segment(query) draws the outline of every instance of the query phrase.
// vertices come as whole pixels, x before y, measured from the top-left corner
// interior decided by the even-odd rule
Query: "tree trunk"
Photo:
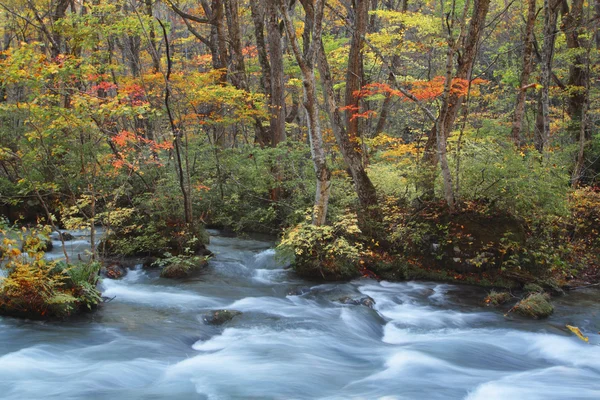
[[[550,126],[549,111],[550,105],[549,88],[551,80],[552,62],[557,29],[556,29],[558,14],[558,7],[563,0],[544,0],[544,23],[543,34],[544,38],[541,57],[541,87],[540,101],[541,113],[538,117],[539,126],[538,127],[539,140],[536,147],[540,154],[547,147],[550,135]]]
[[[584,0],[573,0],[569,11],[567,0],[562,2],[562,12],[563,16],[562,20],[561,29],[565,35],[567,48],[571,50],[576,54],[569,66],[569,73],[567,83],[570,90],[567,99],[567,112],[571,120],[569,126],[569,130],[573,141],[577,141],[580,131],[580,127],[582,120],[582,112],[586,97],[586,92],[585,87],[587,79],[585,67],[585,57],[578,51],[582,46],[582,40],[579,35],[579,30],[582,26],[583,10]]]
[[[336,103],[332,77],[322,42],[318,49],[318,57],[317,62],[323,88],[323,93],[325,104],[325,109],[329,116],[331,123],[333,132],[345,162],[351,174],[360,205],[359,220],[359,226],[363,232],[377,238],[379,234],[373,222],[377,223],[382,221],[381,211],[378,205],[376,190],[365,170],[362,161],[360,143],[349,135],[345,129],[342,115]]]
[[[148,35],[149,39],[150,53],[152,61],[152,68],[154,73],[160,71],[160,56],[158,47],[157,43],[156,34],[153,24],[150,24]],[[145,0],[145,6],[146,16],[153,20],[153,0]]]
[[[265,26],[264,21],[265,15],[263,7],[263,2],[254,1],[250,1],[252,19],[253,19],[256,43],[259,62],[262,72],[260,79],[261,85],[266,95],[270,97],[271,91],[271,70],[267,52],[264,34]]]
[[[313,211],[312,224],[319,227],[326,223],[327,211],[331,186],[330,178],[331,174],[327,165],[319,117],[319,109],[314,70],[317,51],[316,47],[321,43],[321,38],[324,4],[324,0],[316,0],[313,11],[310,11],[309,7],[305,6],[307,24],[310,23],[312,40],[310,42],[304,41],[305,47],[303,52],[301,51],[294,27],[287,10],[287,5],[280,1],[278,5],[283,16],[287,33],[293,52],[302,72],[304,92],[304,106],[308,122],[309,139],[311,146],[311,153],[317,180],[317,185]]]
[[[595,36],[594,34],[595,41],[595,45],[597,50],[600,50],[600,0],[596,0],[595,3]]]
[[[353,0],[354,21],[352,35],[350,46],[346,76],[345,101],[346,132],[351,140],[358,140],[359,136],[359,120],[356,116],[360,111],[360,97],[355,93],[361,89],[362,61],[362,56],[363,38],[366,33],[368,20],[369,0]]]
[[[473,11],[466,34],[463,26],[461,26],[459,38],[452,38],[452,29],[448,27],[448,47],[446,69],[446,81],[442,98],[442,107],[438,116],[437,121],[429,136],[428,145],[432,146],[435,142],[437,150],[437,160],[434,156],[431,147],[425,149],[425,156],[431,163],[439,160],[442,171],[444,190],[444,195],[451,213],[455,208],[455,200],[451,174],[446,157],[447,151],[447,141],[453,127],[464,98],[464,92],[460,90],[452,90],[453,80],[463,83],[470,81],[471,75],[486,17],[489,10],[490,0],[474,0]],[[452,73],[455,54],[458,55],[456,74]],[[463,16],[459,23],[463,25],[466,18],[466,6]]]
[[[528,0],[528,10],[526,24],[523,53],[523,63],[514,114],[511,136],[515,144],[520,147],[522,143],[522,138],[521,134],[523,119],[525,112],[526,96],[526,92],[533,65],[533,51],[534,31],[536,16],[536,0]]]
[[[167,65],[167,71],[165,77],[165,86],[164,103],[167,113],[173,139],[176,156],[176,165],[179,184],[183,199],[184,213],[184,220],[187,227],[193,231],[194,222],[190,188],[189,183],[189,175],[184,173],[183,166],[181,131],[176,124],[174,116],[171,110],[170,103],[171,90],[170,87],[170,78],[172,70],[172,63],[168,38],[166,29],[163,24],[162,21],[158,20],[162,29],[166,47]],[[186,183],[186,176],[188,180]]]
[[[244,90],[248,90],[248,84],[242,47],[241,37],[238,13],[239,13],[238,0],[224,0],[225,12],[229,37],[229,41],[233,60],[233,64],[232,73],[230,77],[235,86],[243,89]]]
[[[268,47],[271,71],[270,94],[270,108],[271,144],[274,148],[279,143],[286,139],[285,124],[286,111],[285,106],[284,75],[284,67],[281,34],[278,22],[277,13],[277,0],[266,0],[266,9],[267,31]]]

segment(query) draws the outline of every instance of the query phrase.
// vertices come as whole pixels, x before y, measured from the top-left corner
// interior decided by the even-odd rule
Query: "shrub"
[[[44,259],[43,245],[50,231],[49,227],[34,230],[25,237],[23,231],[20,236],[24,240],[23,245],[24,253],[19,250],[16,241],[8,238],[9,229],[5,226],[0,228],[0,234],[5,237],[0,246],[1,261],[7,276],[0,280],[0,313],[7,315],[37,319],[44,318],[64,318],[84,309],[90,309],[96,306],[101,300],[100,294],[96,288],[99,265],[95,263],[76,265],[66,265],[65,263],[48,261]]]
[[[193,252],[199,252],[204,251],[204,243],[208,243],[208,236],[201,225],[198,222],[192,232],[181,219],[182,214],[179,206],[164,206],[159,204],[164,203],[172,205],[179,200],[171,198],[163,198],[158,194],[150,195],[139,195],[134,202],[134,206],[129,208],[122,208],[101,214],[101,218],[107,229],[106,235],[99,247],[101,251],[108,255],[131,256],[159,256],[166,252],[177,254],[184,252],[185,248],[193,245]]]
[[[564,159],[565,155],[549,153],[543,156],[534,150],[521,151],[512,144],[492,137],[480,140],[470,139],[464,140],[461,153],[460,184],[459,197],[465,200],[484,201],[496,208],[520,218],[536,218],[540,215],[568,215],[567,199],[570,179],[568,167],[570,163]],[[451,160],[456,164],[456,156]]]
[[[515,305],[511,311],[523,316],[536,319],[546,318],[552,314],[554,310],[554,308],[550,301],[549,295],[542,293],[533,293]]]
[[[280,257],[285,260],[292,261],[296,272],[300,275],[313,278],[334,279],[347,279],[359,275],[359,261],[364,252],[364,247],[359,238],[361,232],[357,225],[356,215],[350,214],[345,214],[334,221],[331,225],[315,226],[310,223],[310,216],[307,215],[306,221],[286,230],[277,248]]]
[[[511,300],[512,297],[510,293],[506,292],[497,292],[493,290],[492,290],[485,299],[484,301],[487,305],[492,306],[496,306],[504,304]]]
[[[165,253],[163,258],[153,263],[154,266],[161,267],[161,277],[175,279],[180,279],[189,277],[198,272],[208,264],[208,256],[196,256],[191,253],[175,256],[169,253]]]

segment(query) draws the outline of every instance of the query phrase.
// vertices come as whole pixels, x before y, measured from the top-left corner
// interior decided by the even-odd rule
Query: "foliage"
[[[491,306],[498,306],[506,303],[512,299],[512,295],[508,292],[497,292],[493,290],[486,297],[484,301],[486,305]]]
[[[490,204],[491,208],[503,209],[519,217],[534,218],[543,215],[566,215],[568,211],[566,194],[570,177],[562,154],[550,154],[545,157],[534,151],[520,150],[503,140],[491,137],[481,140],[463,140],[460,158],[460,196],[466,200],[484,201]],[[458,162],[455,156],[454,163]]]
[[[515,305],[511,310],[511,311],[523,316],[536,319],[546,318],[552,314],[554,310],[554,308],[550,301],[549,295],[542,293],[533,293]]]
[[[285,260],[292,261],[297,272],[302,275],[330,279],[342,279],[356,276],[359,271],[359,262],[364,253],[364,247],[360,240],[360,231],[357,225],[356,215],[346,214],[333,221],[331,225],[315,226],[310,223],[310,215],[306,216],[306,221],[286,230],[277,248],[280,257]]]
[[[521,3],[491,1],[472,60],[464,47],[476,19],[474,3],[422,2],[369,2],[368,29],[364,42],[353,40],[348,22],[358,21],[356,3],[328,3],[322,21],[324,58],[315,64],[317,104],[326,104],[327,87],[333,88],[336,110],[317,109],[331,189],[326,226],[312,227],[305,219],[304,211],[312,206],[317,188],[305,107],[305,84],[298,60],[290,57],[289,38],[279,37],[284,56],[280,68],[260,35],[247,3],[241,1],[237,18],[228,14],[237,7],[210,12],[222,3],[142,2],[98,0],[90,3],[72,2],[62,11],[57,1],[7,1],[1,9],[4,43],[0,58],[0,207],[9,218],[31,224],[40,219],[55,227],[88,228],[102,224],[108,233],[99,249],[106,254],[168,256],[166,262],[184,269],[204,255],[205,225],[235,231],[285,232],[279,252],[295,258],[298,271],[316,277],[351,277],[380,262],[401,271],[394,276],[415,277],[430,267],[452,277],[493,271],[570,279],[599,265],[600,198],[596,186],[600,169],[598,54],[592,47],[594,2],[583,3],[580,16],[570,0],[558,17],[551,85],[542,84],[539,59],[533,57],[531,75],[521,83],[526,47]],[[95,282],[85,279],[89,272],[55,264],[48,279],[66,275],[50,286],[69,287],[69,279],[93,287]],[[363,211],[368,202],[381,243],[356,230],[355,216]],[[309,23],[302,3],[294,3],[293,27],[305,42]],[[361,87],[353,93],[344,93],[354,53],[358,53]],[[364,168],[377,193],[367,201],[356,182]],[[353,157],[350,163],[338,131],[357,123],[351,138]],[[514,137],[515,99],[523,94],[525,109],[520,132]],[[548,116],[539,110],[538,103],[543,88],[549,88]],[[442,149],[438,144],[447,144],[448,168],[440,172]],[[538,39],[545,17],[542,10],[533,23]],[[68,295],[59,295],[52,304],[73,304]],[[549,122],[549,137],[540,137],[540,125]],[[270,128],[285,117],[285,133]],[[446,120],[452,122],[442,137],[437,130]],[[283,101],[273,96],[279,86],[283,89]],[[19,274],[35,280],[22,265]],[[448,119],[445,110],[460,105]],[[46,260],[38,262],[39,271],[47,269]],[[156,16],[165,21],[166,37]],[[320,69],[328,64],[330,76]]]
[[[101,302],[100,293],[95,289],[98,277],[99,263],[72,265],[44,260],[43,243],[49,232],[49,228],[37,228],[26,234],[25,231],[15,232],[4,226],[0,231],[0,235],[4,237],[0,248],[1,260],[6,276],[0,280],[0,313],[8,315],[31,318],[65,318],[79,311],[93,308]],[[8,235],[17,235],[23,242],[23,253],[18,248],[18,240],[10,239]]]
[[[183,254],[175,255],[168,252],[163,255],[163,257],[153,263],[153,266],[162,268],[161,271],[161,277],[168,278],[185,278],[199,271],[208,264],[209,256],[199,256],[194,254],[193,247],[185,247]],[[188,243],[192,246],[194,245],[193,240],[192,243]]]

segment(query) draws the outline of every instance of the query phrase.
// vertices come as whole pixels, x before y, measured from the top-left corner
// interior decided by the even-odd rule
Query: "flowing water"
[[[600,292],[589,289],[555,300],[556,313],[546,321],[531,321],[504,317],[501,311],[481,307],[482,289],[424,282],[389,283],[363,279],[341,284],[318,284],[300,280],[276,262],[271,242],[213,236],[209,247],[216,255],[205,272],[195,280],[175,281],[160,278],[157,272],[137,268],[120,280],[103,280],[103,295],[114,299],[95,313],[68,322],[46,323],[0,318],[0,399],[428,399],[600,399]],[[244,313],[222,326],[209,325],[203,320],[208,310],[233,309]],[[375,300],[374,310],[361,305],[346,305],[336,301],[345,296],[356,298],[367,295]],[[565,328],[565,324],[579,326],[590,338],[589,344],[578,339]]]

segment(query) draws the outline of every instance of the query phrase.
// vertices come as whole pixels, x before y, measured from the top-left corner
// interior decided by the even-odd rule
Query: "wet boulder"
[[[355,298],[348,296],[346,296],[341,298],[337,301],[343,304],[354,305],[360,305],[365,306],[369,308],[373,308],[376,303],[370,296],[364,296],[359,298]]]
[[[550,301],[550,295],[543,293],[533,293],[516,304],[511,311],[512,311],[522,316],[535,319],[541,319],[546,318],[552,314],[554,310],[554,308]]]
[[[203,320],[206,324],[213,325],[222,325],[230,321],[237,316],[241,315],[242,312],[234,310],[214,310],[203,316]]]
[[[67,232],[62,232],[61,234],[60,232],[60,237],[62,237],[62,240],[66,242],[67,241],[71,241],[75,238],[74,237],[71,233]]]
[[[114,263],[115,264],[110,264],[104,267],[100,270],[101,275],[107,278],[112,279],[119,279],[123,277],[126,273],[128,271],[122,265]]]

